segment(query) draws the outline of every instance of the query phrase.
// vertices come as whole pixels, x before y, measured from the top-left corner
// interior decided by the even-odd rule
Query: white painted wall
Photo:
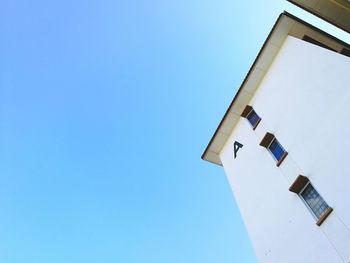
[[[293,263],[297,262],[314,263],[333,263],[350,262],[350,129],[349,115],[350,111],[350,58],[292,37],[288,37],[250,103],[263,120],[254,132],[247,120],[241,118],[220,154],[220,157],[256,252],[258,259],[263,263]],[[306,175],[325,200],[334,210],[322,225],[318,227],[315,220],[299,197],[287,190],[299,174]],[[276,167],[276,162],[268,151],[259,144],[266,132],[273,132],[282,145],[289,153],[280,167]],[[243,148],[239,150],[237,158],[233,159],[233,144],[235,140],[243,144]]]

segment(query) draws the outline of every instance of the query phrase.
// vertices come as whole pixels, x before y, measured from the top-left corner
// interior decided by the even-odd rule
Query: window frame
[[[242,117],[246,118],[252,127],[254,131],[256,129],[261,120],[261,118],[257,113],[252,106],[248,105],[247,104],[243,111],[241,115]],[[255,114],[258,118],[258,119],[253,125],[248,118],[249,115],[253,113],[255,113]]]
[[[309,180],[305,185],[300,191],[298,194],[298,195],[306,206],[312,215],[316,220],[319,220],[327,210],[329,207],[329,206],[325,201],[323,198],[311,183]],[[317,216],[315,212],[310,205],[305,199],[302,194],[306,189],[309,186],[311,186],[321,200],[326,203],[327,207],[322,213],[323,214],[319,217]]]
[[[274,134],[267,132],[260,143],[260,146],[262,146],[266,148],[269,151],[273,158],[276,162],[276,166],[279,167],[286,157],[287,157],[288,153],[279,141],[275,136]],[[283,150],[284,151],[280,159],[278,160],[273,153],[270,148],[271,144],[275,141],[275,139],[278,144]]]
[[[325,200],[319,192],[310,181],[308,178],[302,175],[299,175],[290,187],[289,191],[293,192],[298,195],[299,199],[300,198],[311,214],[316,221],[316,225],[319,226],[322,224],[333,210]],[[320,217],[317,216],[311,207],[307,202],[302,195],[303,191],[310,185],[317,194],[319,198],[321,198],[323,202],[327,205],[327,207],[322,213]]]
[[[247,114],[246,118],[252,127],[254,131],[260,122],[261,120],[261,118],[252,107],[252,110]],[[255,123],[253,124],[249,118],[249,117],[251,114],[255,114],[257,117],[257,119]]]
[[[285,156],[286,151],[279,141],[278,141],[276,137],[274,137],[271,141],[269,145],[267,147],[268,151],[272,154],[273,158],[275,159],[277,163],[281,161],[281,160],[286,157]],[[283,153],[279,159],[277,159],[274,153],[271,149],[270,147],[275,141],[280,147],[283,151]]]

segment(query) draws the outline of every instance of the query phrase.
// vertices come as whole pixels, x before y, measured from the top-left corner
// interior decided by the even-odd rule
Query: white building
[[[350,263],[350,159],[349,155],[350,143],[350,124],[348,116],[350,112],[350,58],[343,54],[349,54],[349,45],[285,12],[278,19],[206,149],[202,156],[204,160],[223,166],[250,237],[258,259],[263,263]]]

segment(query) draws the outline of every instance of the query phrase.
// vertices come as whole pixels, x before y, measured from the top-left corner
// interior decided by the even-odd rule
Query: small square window
[[[281,145],[274,135],[270,133],[266,133],[264,137],[260,143],[260,145],[268,149],[271,153],[277,162],[276,165],[279,166],[281,166],[280,165],[288,154],[288,153]]]
[[[261,119],[255,111],[251,106],[247,105],[241,115],[242,117],[247,118],[247,119],[252,126],[253,128],[253,130],[255,130],[261,120]]]
[[[284,149],[281,145],[276,138],[274,138],[271,143],[268,147],[269,150],[277,161],[280,161],[286,151]]]
[[[249,121],[253,128],[254,129],[256,128],[259,123],[261,119],[253,109],[252,110],[247,116],[248,121]]]

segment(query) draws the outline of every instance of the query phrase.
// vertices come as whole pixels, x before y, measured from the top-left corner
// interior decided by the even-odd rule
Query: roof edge
[[[250,74],[253,70],[254,67],[262,53],[264,48],[267,44],[274,30],[281,19],[286,12],[282,12],[278,17],[271,30],[270,30],[269,34],[260,50],[259,51],[253,63],[238,90],[230,104],[225,113],[214,133],[208,144],[201,157],[201,159],[206,160],[205,155],[207,154],[208,150],[217,134],[219,131],[225,119],[229,113],[230,109],[238,97],[248,79]]]
[[[296,6],[304,10],[327,22],[344,31],[350,34],[350,30],[349,30],[342,26],[337,24],[329,19],[325,17],[323,17],[319,14],[311,9],[304,6],[303,6],[295,1],[293,0],[287,0],[287,1]]]

